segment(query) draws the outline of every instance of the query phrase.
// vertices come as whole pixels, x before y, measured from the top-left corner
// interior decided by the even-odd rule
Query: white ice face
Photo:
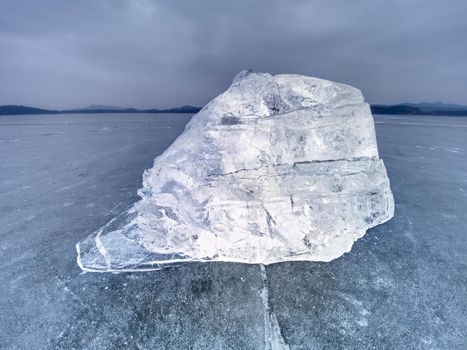
[[[379,158],[372,115],[359,90],[346,85],[304,76],[241,72],[228,90],[213,100],[193,117],[183,133],[155,162],[153,167],[144,173],[143,188],[139,190],[140,200],[130,209],[77,245],[79,266],[85,271],[122,271],[149,270],[188,261],[224,261],[267,264],[293,260],[330,261],[349,251],[356,240],[364,235],[367,229],[387,221],[393,216],[394,203],[385,167]]]

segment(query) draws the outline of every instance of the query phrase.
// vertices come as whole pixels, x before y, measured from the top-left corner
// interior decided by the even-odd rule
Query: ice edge
[[[86,267],[81,260],[80,242],[76,244],[77,258],[77,263],[83,272],[114,273],[146,272],[155,271],[170,267],[176,267],[180,264],[195,263],[220,263],[224,262],[229,263],[237,263],[242,264],[267,266],[277,264],[284,262],[306,262],[304,261],[313,262],[328,262],[336,259],[320,260],[312,260],[308,258],[303,258],[296,256],[280,261],[268,263],[262,263],[254,261],[247,261],[239,259],[233,259],[225,258],[205,260],[199,259],[177,259],[161,261],[157,259],[137,266],[153,265],[157,265],[159,266],[146,267],[124,268],[111,268],[113,267],[99,269]],[[350,252],[355,242],[364,236],[368,230],[384,223],[392,219],[394,215],[394,209],[393,207],[391,215],[379,221],[375,222],[362,230],[363,233],[354,239],[354,240],[347,250],[339,257],[337,259]],[[174,266],[170,264],[178,264]]]

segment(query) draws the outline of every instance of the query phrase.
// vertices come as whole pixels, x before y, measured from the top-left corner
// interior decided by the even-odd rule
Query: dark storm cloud
[[[25,104],[46,107],[75,107],[95,103],[141,107],[165,107],[183,104],[203,104],[225,89],[238,71],[249,68],[272,73],[298,73],[345,82],[360,88],[370,102],[437,101],[467,103],[467,40],[466,1],[383,0],[269,1],[219,1],[84,0],[76,1],[44,0],[40,1],[3,0],[0,4],[0,104]]]

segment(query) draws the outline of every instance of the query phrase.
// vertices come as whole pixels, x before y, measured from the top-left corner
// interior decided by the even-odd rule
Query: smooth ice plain
[[[295,349],[465,349],[467,342],[465,330],[467,262],[467,118],[374,116],[380,156],[385,162],[396,202],[394,219],[372,229],[354,244],[352,251],[331,262],[289,262],[267,266],[228,263],[192,264],[150,272],[119,274],[82,274],[76,263],[75,244],[137,201],[136,191],[141,185],[143,170],[152,167],[154,156],[163,152],[183,130],[191,115],[69,115],[0,117],[0,284],[0,349],[146,349],[265,349],[271,345],[270,336],[280,334],[279,344]]]

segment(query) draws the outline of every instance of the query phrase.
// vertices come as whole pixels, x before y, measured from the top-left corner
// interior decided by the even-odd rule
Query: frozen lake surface
[[[407,116],[375,116],[380,155],[386,165],[396,203],[395,217],[387,223],[372,229],[355,244],[351,252],[329,263],[293,262],[267,266],[220,263],[190,264],[154,272],[118,274],[82,274],[76,263],[75,244],[135,202],[143,171],[152,166],[154,157],[164,151],[181,132],[191,115],[163,114],[89,114],[79,115],[0,116],[0,348],[9,349],[265,349],[276,336],[291,349],[467,349],[466,323],[467,304],[467,118]]]

